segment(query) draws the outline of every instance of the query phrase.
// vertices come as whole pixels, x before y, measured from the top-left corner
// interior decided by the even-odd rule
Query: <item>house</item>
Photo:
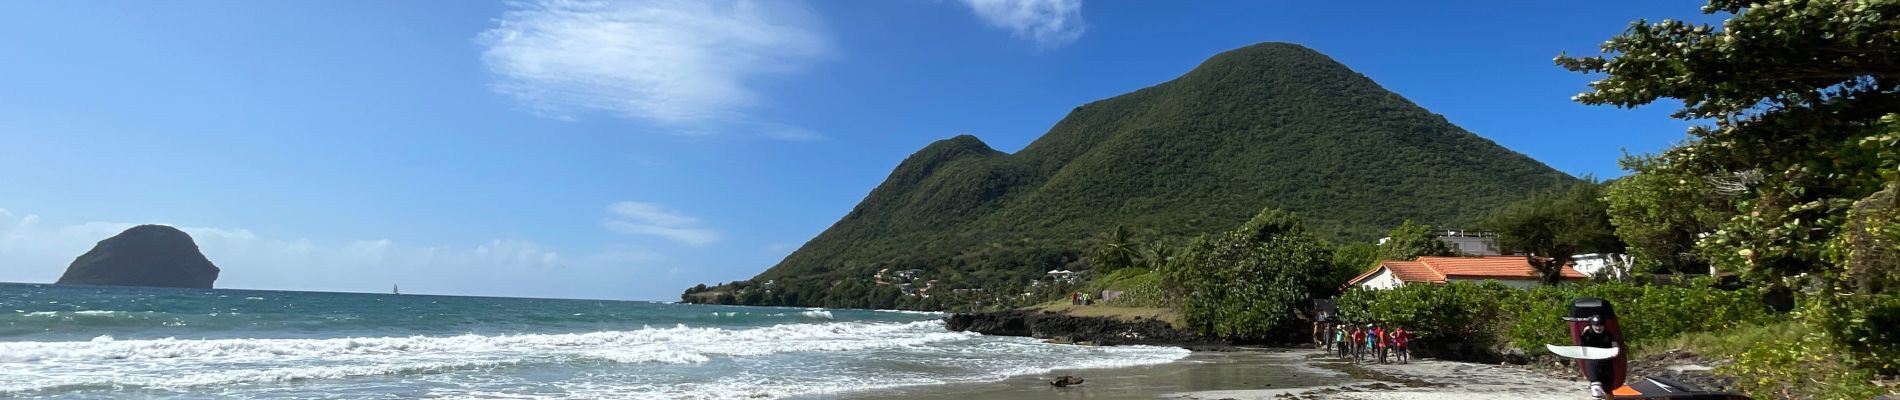
[[[1451,282],[1479,282],[1491,280],[1513,287],[1526,289],[1537,286],[1540,282],[1539,275],[1523,256],[1487,256],[1483,257],[1421,257],[1414,261],[1387,260],[1347,282],[1346,287],[1358,287],[1370,289],[1391,289],[1403,284],[1414,283],[1444,284]],[[1585,275],[1572,268],[1567,264],[1561,272],[1562,279],[1571,281],[1587,279]]]
[[[1582,274],[1592,277],[1604,277],[1617,280],[1622,280],[1630,278],[1630,267],[1635,263],[1632,256],[1621,254],[1593,253],[1579,255],[1572,257],[1572,267]]]
[[[1048,274],[1052,281],[1062,282],[1071,284],[1079,282],[1080,279],[1083,273],[1074,271],[1057,269],[1057,270],[1048,271]]]
[[[1476,256],[1491,256],[1504,255],[1497,244],[1497,234],[1489,232],[1481,232],[1454,230],[1440,231],[1437,235],[1440,240],[1457,249],[1460,254]]]

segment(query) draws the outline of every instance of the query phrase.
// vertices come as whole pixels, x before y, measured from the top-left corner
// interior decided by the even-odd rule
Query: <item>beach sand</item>
[[[1059,370],[1032,376],[1020,376],[994,382],[909,387],[857,393],[843,398],[860,399],[917,399],[940,400],[1009,399],[1179,399],[1183,400],[1320,399],[1573,399],[1587,397],[1586,385],[1578,380],[1559,379],[1521,368],[1423,359],[1406,365],[1356,365],[1306,349],[1260,349],[1228,352],[1196,352],[1177,362],[1147,366],[1103,369]],[[1066,374],[1088,379],[1082,386],[1055,388],[1046,382]]]

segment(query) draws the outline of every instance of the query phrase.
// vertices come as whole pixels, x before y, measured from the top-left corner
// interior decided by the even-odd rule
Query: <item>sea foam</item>
[[[430,353],[480,353],[559,350],[589,350],[599,348],[634,349],[646,348],[684,350],[707,354],[744,356],[801,351],[834,351],[909,345],[966,338],[975,334],[943,331],[936,320],[907,323],[878,323],[786,324],[750,329],[695,328],[682,325],[665,328],[561,334],[476,335],[305,339],[229,339],[195,340],[182,339],[118,340],[103,336],[87,342],[0,342],[0,362],[179,359],[184,358],[240,358],[323,357],[351,355],[392,355]],[[653,360],[695,360],[691,357],[661,356]],[[630,360],[638,357],[615,356],[620,360]]]

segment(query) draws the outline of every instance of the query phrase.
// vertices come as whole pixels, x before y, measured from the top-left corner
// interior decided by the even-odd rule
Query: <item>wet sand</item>
[[[1588,396],[1581,381],[1558,379],[1520,368],[1422,359],[1406,365],[1353,364],[1307,349],[1271,349],[1228,352],[1198,352],[1172,363],[1137,367],[1051,371],[1041,375],[1013,377],[1002,381],[898,388],[858,393],[842,397],[853,399],[916,399],[939,400],[1010,399],[1179,399],[1183,400],[1326,399],[1461,399],[1574,399]],[[1064,388],[1053,387],[1046,382],[1066,374],[1088,379],[1084,385]]]

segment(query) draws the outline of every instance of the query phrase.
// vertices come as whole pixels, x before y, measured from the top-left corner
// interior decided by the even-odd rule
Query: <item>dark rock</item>
[[[64,285],[94,285],[196,288],[212,288],[221,270],[204,256],[189,235],[173,227],[161,225],[140,225],[101,241],[91,250],[77,257],[57,283]]]
[[[1064,313],[1013,310],[997,312],[952,314],[944,319],[946,328],[953,331],[966,331],[999,336],[1021,336],[1042,339],[1060,339],[1073,343],[1086,343],[1094,345],[1153,345],[1186,347],[1192,349],[1211,349],[1228,347],[1230,343],[1218,338],[1177,330],[1167,322],[1151,319],[1131,321],[1105,317],[1092,317],[1074,316]]]
[[[1049,383],[1053,386],[1060,387],[1065,387],[1085,383],[1083,378],[1065,375],[1057,378]]]

